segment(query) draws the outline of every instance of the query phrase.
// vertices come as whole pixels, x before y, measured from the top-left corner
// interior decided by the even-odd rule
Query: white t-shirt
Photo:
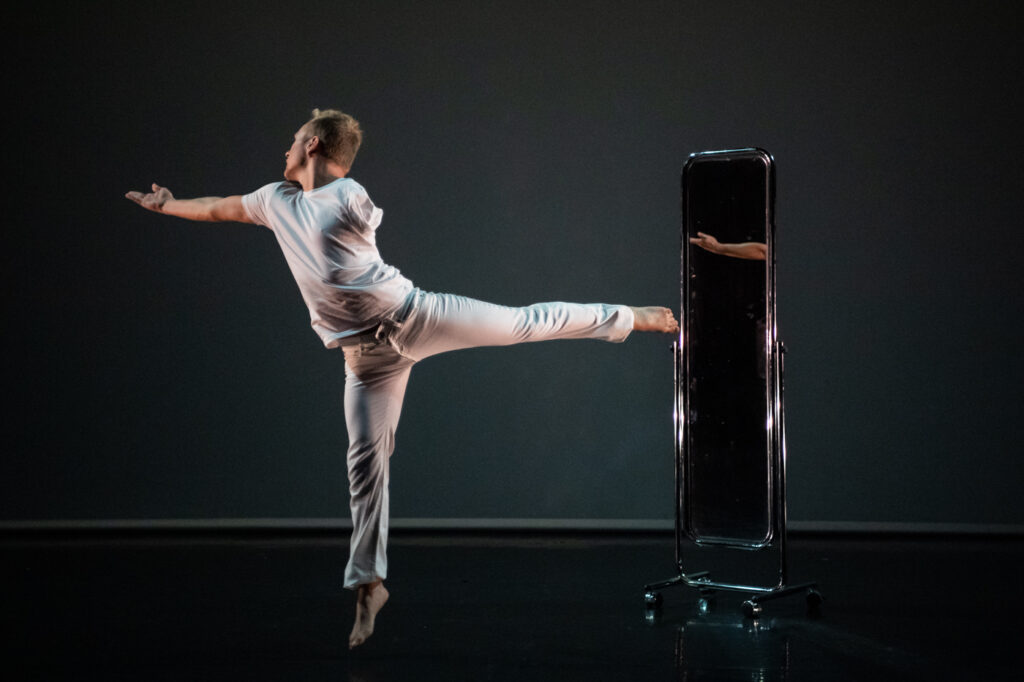
[[[340,178],[307,192],[291,181],[272,183],[242,197],[243,207],[252,220],[273,230],[311,315],[311,324],[328,348],[337,347],[343,338],[367,330],[400,306],[414,287],[396,268],[383,263],[376,246],[375,233],[384,212],[374,205],[363,187],[349,178]]]

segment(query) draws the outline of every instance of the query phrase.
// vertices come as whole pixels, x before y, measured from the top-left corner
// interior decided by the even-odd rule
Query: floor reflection
[[[873,638],[829,623],[820,613],[746,618],[737,604],[719,605],[715,599],[701,599],[674,616],[667,616],[659,610],[645,612],[645,621],[649,627],[672,628],[675,635],[672,658],[677,681],[724,678],[760,682],[814,679],[815,671],[828,672],[828,679],[880,679],[917,679],[920,673],[935,664],[926,658]]]
[[[994,680],[1019,678],[1017,613],[1024,604],[1024,593],[1017,575],[1024,558],[1024,541],[848,539],[793,542],[792,563],[827,587],[827,600],[818,615],[809,615],[801,595],[771,601],[756,620],[743,615],[744,593],[716,592],[703,606],[696,590],[666,590],[661,612],[648,615],[644,608],[642,581],[671,563],[671,538],[593,537],[463,538],[442,535],[398,539],[392,544],[399,571],[389,578],[392,596],[369,643],[350,652],[346,644],[353,617],[352,596],[336,585],[348,549],[344,539],[218,539],[214,538],[30,539],[0,543],[0,581],[6,588],[0,623],[7,635],[8,667],[33,670],[32,680],[92,679],[203,682],[305,680],[380,682],[395,680],[482,680],[546,682],[653,680],[785,680],[789,682],[919,680]],[[950,590],[968,561],[973,572],[971,590]]]
[[[690,609],[690,614],[667,619],[662,613],[648,611],[644,616],[649,626],[669,627],[675,629],[673,660],[677,680],[706,679],[708,674],[729,675],[731,679],[758,681],[789,680],[791,667],[791,635],[785,621],[777,618],[746,619],[738,609],[717,609],[714,600],[702,600]]]

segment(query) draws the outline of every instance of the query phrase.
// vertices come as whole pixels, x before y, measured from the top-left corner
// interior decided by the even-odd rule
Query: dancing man
[[[373,633],[375,617],[390,595],[383,585],[387,572],[389,462],[409,374],[413,364],[432,355],[458,349],[558,339],[589,338],[622,343],[631,331],[678,333],[678,324],[669,308],[553,302],[510,308],[453,295],[424,292],[381,259],[374,236],[383,215],[360,184],[347,177],[363,136],[357,120],[339,111],[314,109],[313,118],[300,127],[285,155],[284,181],[271,183],[247,195],[177,200],[168,189],[153,183],[151,193],[128,192],[125,197],[152,211],[198,221],[232,221],[266,226],[274,232],[311,315],[311,324],[327,348],[343,349],[346,379],[344,405],[349,444],[347,459],[353,529],[343,587],[356,591],[356,617],[349,639],[350,649],[360,645]]]

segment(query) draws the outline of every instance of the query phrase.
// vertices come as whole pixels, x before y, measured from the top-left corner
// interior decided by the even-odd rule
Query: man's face
[[[284,173],[285,179],[292,181],[297,181],[297,172],[301,170],[307,163],[307,157],[305,149],[307,141],[312,137],[305,126],[304,126],[295,133],[292,145],[286,153],[286,165]]]

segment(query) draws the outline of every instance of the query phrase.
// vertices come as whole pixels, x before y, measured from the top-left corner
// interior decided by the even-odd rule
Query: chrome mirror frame
[[[692,153],[682,171],[681,184],[682,222],[681,226],[680,317],[680,336],[673,344],[674,385],[675,507],[675,555],[678,575],[673,579],[645,585],[644,598],[649,617],[657,613],[662,601],[659,590],[674,585],[686,585],[701,590],[701,610],[707,609],[707,596],[717,590],[741,591],[752,594],[742,607],[746,616],[756,618],[762,611],[761,602],[804,591],[810,608],[816,608],[823,600],[815,582],[787,586],[785,469],[786,452],[783,377],[783,347],[779,339],[777,319],[775,226],[775,163],[771,155],[762,148],[745,148]],[[692,249],[689,226],[691,209],[688,196],[688,180],[696,164],[728,161],[763,163],[765,172],[765,307],[764,352],[766,411],[765,418],[766,428],[765,527],[763,537],[702,536],[694,523],[696,513],[691,486],[695,449],[692,436],[691,392],[694,375],[689,340],[693,330]],[[687,548],[718,547],[751,551],[775,551],[778,559],[777,579],[773,584],[761,585],[711,579],[710,571],[687,573],[683,563]]]

